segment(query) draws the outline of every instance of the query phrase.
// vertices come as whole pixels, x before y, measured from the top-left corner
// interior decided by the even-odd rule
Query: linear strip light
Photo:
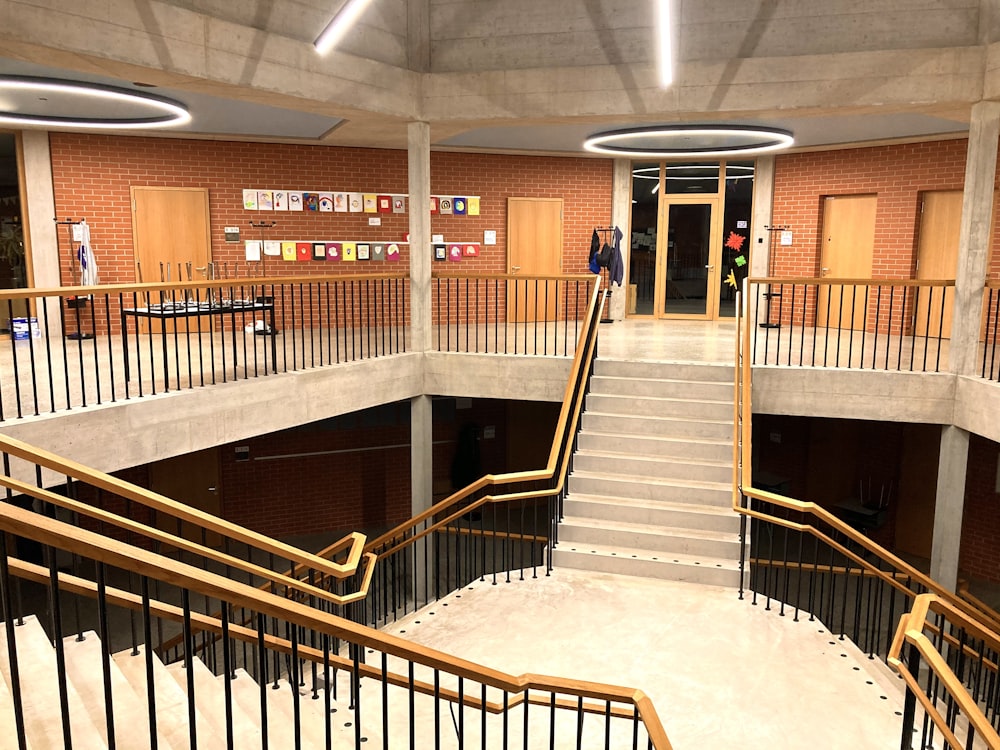
[[[673,68],[672,37],[670,11],[671,0],[656,0],[656,21],[658,44],[658,68],[661,87],[667,88],[673,83]]]
[[[140,106],[163,114],[149,117],[132,117],[64,116],[25,112],[0,111],[0,124],[97,129],[146,129],[182,125],[191,121],[191,115],[182,103],[168,98],[123,88],[94,83],[30,76],[0,76],[0,91],[25,92],[32,94],[57,94]]]
[[[675,125],[638,127],[601,132],[588,137],[583,144],[586,151],[609,155],[636,158],[672,158],[743,155],[762,153],[790,147],[795,142],[791,132],[775,128],[728,125]]]
[[[356,22],[371,0],[346,0],[327,26],[315,41],[314,46],[318,54],[325,55],[337,45],[344,35]]]

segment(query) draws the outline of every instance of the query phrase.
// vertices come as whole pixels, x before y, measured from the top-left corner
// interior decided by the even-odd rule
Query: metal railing
[[[986,283],[984,291],[983,314],[981,330],[981,339],[983,343],[982,362],[980,373],[983,378],[1000,382],[1000,281],[991,280]]]
[[[749,298],[755,325],[751,358],[752,364],[906,371],[937,372],[947,369],[948,341],[951,335],[951,309],[954,298],[954,281],[805,278],[761,278],[749,280]]]
[[[406,349],[409,314],[409,280],[401,274],[247,279],[220,281],[0,291],[0,322],[6,321],[10,332],[0,342],[0,421],[137,398],[168,392],[403,353]]]
[[[574,353],[581,326],[585,324],[588,306],[596,277],[592,275],[577,275],[542,277],[515,275],[464,275],[435,273],[432,282],[432,306],[435,329],[435,346],[438,351],[453,352],[568,356]]]
[[[908,612],[917,613],[923,596],[930,594],[958,618],[975,623],[979,631],[1000,632],[1000,624],[983,611],[950,592],[823,507],[753,487],[752,470],[752,332],[738,300],[734,444],[733,507],[741,516],[741,583],[738,595],[781,615],[821,622],[834,637],[851,640],[871,658],[880,658],[896,668],[900,666],[896,622]],[[1000,725],[996,702],[1000,697],[995,668],[980,668],[997,662],[995,653],[983,651],[971,660],[980,665],[975,669],[959,669],[948,698],[938,677],[929,677],[919,696],[912,683],[903,719],[901,748],[909,748],[919,735],[913,731],[917,719],[914,709],[917,698],[925,709],[920,747],[933,747],[934,727],[954,727],[955,717],[949,708],[943,724],[927,706],[960,700],[978,738],[991,736],[982,731],[983,720],[996,730]],[[937,622],[943,637],[962,642],[961,627]],[[908,666],[917,675],[920,659],[911,651]],[[954,695],[957,684],[969,698]]]

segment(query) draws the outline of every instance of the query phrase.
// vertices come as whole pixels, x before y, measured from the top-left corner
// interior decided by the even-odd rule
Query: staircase
[[[654,363],[597,358],[587,401],[553,561],[556,566],[732,587],[739,585],[739,516],[731,510],[732,485],[733,367],[726,365]]]

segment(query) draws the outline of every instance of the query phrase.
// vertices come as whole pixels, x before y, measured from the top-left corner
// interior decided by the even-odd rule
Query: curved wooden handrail
[[[959,705],[962,713],[989,748],[1000,748],[1000,737],[975,701],[934,644],[925,634],[928,613],[933,612],[943,616],[949,621],[973,633],[996,651],[1000,651],[1000,634],[982,627],[976,620],[935,594],[922,594],[917,596],[910,612],[903,615],[890,648],[887,661],[902,677],[952,747],[962,747],[966,744],[958,741],[952,732],[947,721],[940,714],[933,702],[919,685],[918,676],[910,673],[903,660],[902,651],[904,643],[909,643],[915,647],[948,693],[949,697]]]
[[[914,287],[955,287],[955,279],[910,279],[846,278],[820,277],[756,277],[748,279],[748,283],[760,285],[767,284],[785,284],[826,286],[845,285],[878,287],[883,286]]]
[[[141,576],[163,581],[209,598],[232,603],[318,633],[338,637],[360,646],[373,648],[392,656],[511,693],[518,693],[528,690],[571,694],[585,698],[630,703],[636,707],[656,750],[670,750],[671,746],[653,705],[642,691],[634,688],[532,674],[512,675],[387,634],[248,585],[127,544],[9,504],[0,515],[0,531],[22,537],[111,566],[132,571]]]
[[[431,278],[438,279],[501,280],[528,280],[585,281],[592,282],[596,276],[592,274],[561,274],[539,275],[524,274],[470,273],[439,271],[434,270]]]

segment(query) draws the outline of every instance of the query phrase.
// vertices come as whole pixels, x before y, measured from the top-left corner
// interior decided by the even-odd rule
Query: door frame
[[[718,318],[720,303],[719,289],[721,281],[716,269],[722,264],[722,213],[718,194],[706,193],[687,195],[664,195],[661,187],[657,217],[657,234],[656,265],[654,287],[654,309],[653,316],[658,319],[714,320]],[[665,296],[669,255],[667,244],[669,237],[669,208],[674,205],[709,205],[711,213],[709,237],[708,277],[706,284],[706,308],[704,313],[673,313],[665,311],[666,303]]]

